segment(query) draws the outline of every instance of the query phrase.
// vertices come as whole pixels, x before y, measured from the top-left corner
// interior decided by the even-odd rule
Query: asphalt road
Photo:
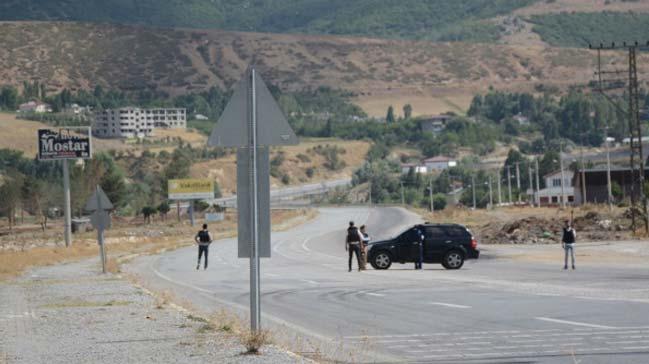
[[[563,271],[561,262],[555,265],[502,259],[489,253],[488,247],[482,247],[483,255],[479,261],[469,261],[460,271],[447,271],[438,265],[425,265],[423,271],[413,271],[413,264],[395,265],[387,271],[348,272],[343,241],[348,220],[366,224],[374,240],[389,236],[418,221],[418,217],[398,208],[325,208],[315,220],[285,232],[273,233],[273,258],[262,260],[262,325],[276,329],[281,341],[288,342],[299,351],[316,352],[348,362],[391,362],[568,363],[649,363],[649,269],[579,265],[577,271]],[[208,313],[224,306],[247,313],[248,301],[248,261],[236,258],[236,241],[228,240],[212,244],[208,271],[195,271],[196,249],[183,249],[158,256],[138,259],[128,269],[159,289],[171,290],[179,298]]]

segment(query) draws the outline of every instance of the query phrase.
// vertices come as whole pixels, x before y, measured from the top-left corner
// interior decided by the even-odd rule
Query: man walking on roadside
[[[565,225],[563,229],[562,240],[562,246],[565,252],[564,263],[564,270],[568,270],[568,259],[569,253],[571,257],[572,267],[573,271],[575,268],[575,259],[574,246],[576,239],[576,233],[569,220],[565,220]]]
[[[207,229],[207,224],[203,224],[202,228],[195,237],[195,241],[198,245],[198,260],[197,264],[196,269],[199,270],[201,258],[204,253],[205,258],[204,263],[204,269],[207,269],[208,263],[208,248],[212,241],[211,235]]]
[[[348,271],[351,272],[352,270],[352,257],[355,253],[358,265],[358,270],[360,273],[362,264],[361,259],[361,251],[360,251],[363,238],[357,227],[355,226],[353,221],[349,221],[349,226],[347,230],[347,234],[345,246],[346,252],[347,250],[349,254],[348,265]]]

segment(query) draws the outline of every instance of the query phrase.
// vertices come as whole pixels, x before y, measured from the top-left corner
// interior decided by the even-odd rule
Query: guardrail
[[[336,180],[290,187],[278,189],[272,189],[270,192],[270,198],[271,204],[283,201],[288,201],[302,197],[311,197],[324,194],[337,188],[349,186],[351,185],[351,178]],[[211,204],[217,204],[226,207],[236,207],[236,195],[214,199],[205,201]]]

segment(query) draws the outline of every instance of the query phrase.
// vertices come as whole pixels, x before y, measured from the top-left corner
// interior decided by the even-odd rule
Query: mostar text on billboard
[[[91,147],[90,132],[86,127],[87,136],[77,134],[80,130],[72,129],[60,129],[56,131],[48,129],[38,129],[39,159],[43,160],[54,159],[73,159],[82,158],[86,159],[91,157]]]

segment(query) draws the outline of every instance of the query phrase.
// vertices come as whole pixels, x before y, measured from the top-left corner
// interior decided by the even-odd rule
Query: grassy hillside
[[[578,47],[587,47],[589,43],[598,44],[602,41],[605,45],[614,42],[620,44],[624,41],[638,41],[644,44],[649,38],[649,14],[630,12],[626,13],[618,12],[603,12],[599,13],[563,13],[539,15],[532,16],[530,20],[534,25],[533,30],[537,32],[546,43],[557,46]]]
[[[354,92],[357,101],[374,115],[384,116],[387,108],[391,103],[399,112],[404,104],[412,103],[416,114],[466,110],[472,94],[491,86],[511,90],[531,90],[540,83],[562,87],[591,80],[595,57],[587,51],[574,49],[500,45],[443,43],[320,36],[282,35],[228,32],[213,30],[177,30],[98,24],[41,22],[0,22],[0,44],[13,52],[0,52],[0,84],[20,85],[25,81],[41,81],[52,90],[90,88],[100,85],[107,89],[142,91],[159,90],[175,95],[191,91],[205,90],[214,85],[227,89],[240,77],[248,64],[255,63],[266,80],[287,91],[309,89],[325,86]],[[641,68],[648,63],[640,61]]]
[[[393,0],[385,1],[363,0],[307,0],[303,1],[285,0],[260,0],[252,2],[243,2],[239,0],[190,0],[186,1],[166,0],[72,0],[62,1],[40,0],[8,0],[0,4],[0,20],[66,20],[150,25],[165,27],[215,28],[232,30],[283,33],[337,34],[393,38],[426,39],[468,39],[487,40],[498,32],[494,27],[476,21],[482,20],[507,13],[535,2],[537,0]]]

